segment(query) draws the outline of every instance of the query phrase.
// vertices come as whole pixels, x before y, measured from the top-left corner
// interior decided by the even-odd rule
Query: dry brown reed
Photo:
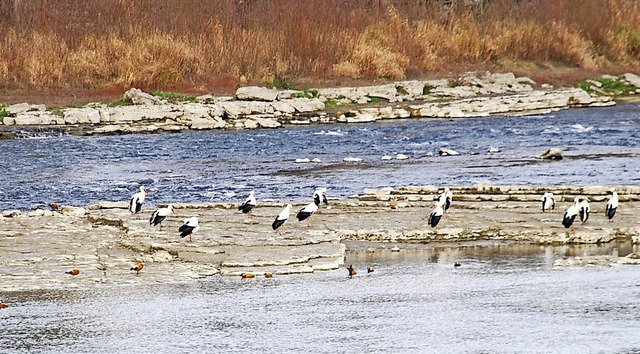
[[[237,81],[264,82],[271,80],[292,81],[299,77],[322,79],[341,77],[372,79],[406,79],[449,67],[471,68],[481,63],[508,70],[515,62],[537,67],[549,64],[589,69],[618,65],[640,68],[640,4],[632,0],[395,0],[309,0],[301,1],[279,0],[117,0],[59,1],[15,0],[2,2],[0,8],[0,87],[30,89],[53,88],[95,88],[113,86],[134,86],[162,88],[187,83],[211,82],[215,77],[230,77]]]

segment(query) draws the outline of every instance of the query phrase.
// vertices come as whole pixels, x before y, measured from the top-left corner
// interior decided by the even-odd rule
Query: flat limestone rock
[[[236,90],[236,98],[239,100],[246,100],[269,101],[275,101],[278,97],[278,92],[279,91],[263,87],[253,86],[247,86],[245,87],[241,87]]]
[[[110,209],[128,209],[129,205],[129,203],[124,201],[120,202],[101,201],[102,202],[89,206],[89,210]]]
[[[25,103],[20,103],[16,104],[10,105],[4,109],[8,114],[15,115],[31,111],[41,111],[41,112],[46,110],[46,106],[44,105],[36,105]]]
[[[494,186],[487,184],[480,188],[476,186],[448,186],[453,194],[453,203],[436,229],[426,224],[441,186],[413,186],[367,190],[367,194],[346,200],[333,199],[329,208],[321,208],[322,213],[310,217],[311,227],[292,218],[285,223],[280,234],[271,229],[272,220],[282,209],[283,203],[276,201],[262,201],[251,219],[237,210],[237,203],[177,203],[174,212],[163,222],[164,232],[149,225],[148,218],[156,206],[145,206],[138,219],[126,209],[127,202],[104,202],[90,208],[87,215],[68,215],[47,210],[28,212],[4,211],[0,220],[0,271],[3,276],[3,290],[16,290],[85,288],[123,284],[146,284],[179,282],[216,275],[239,276],[243,273],[253,273],[258,278],[269,272],[275,275],[319,272],[343,267],[348,244],[357,242],[380,245],[387,250],[393,244],[400,252],[408,245],[442,243],[522,242],[536,245],[607,244],[621,239],[640,244],[640,228],[637,223],[640,213],[640,186]],[[571,232],[560,224],[563,213],[576,196],[588,198],[591,202],[592,215],[586,225],[576,224],[576,232]],[[178,229],[183,220],[193,216],[199,216],[200,229],[192,235],[192,243],[179,236]],[[613,224],[604,215],[604,206],[612,187],[618,191],[620,203]],[[540,210],[540,198],[544,192],[553,192],[557,202],[555,210],[544,213]],[[145,266],[138,274],[131,270],[137,260]],[[82,271],[76,277],[64,273],[73,267]],[[293,210],[301,209],[306,203],[295,203]],[[390,207],[391,200],[399,206],[394,209]]]
[[[337,243],[328,243],[327,242],[314,245],[310,245],[283,247],[272,246],[266,247],[253,247],[241,252],[234,252],[222,263],[222,267],[230,268],[231,267],[250,267],[279,266],[305,263],[312,259],[338,257],[343,256],[345,248],[343,244]]]
[[[177,131],[187,130],[278,128],[284,124],[310,124],[314,122],[330,123],[334,122],[355,123],[373,122],[382,119],[415,118],[431,117],[448,119],[496,115],[515,116],[537,114],[575,107],[599,107],[612,105],[616,102],[607,96],[593,96],[579,88],[556,89],[543,85],[544,90],[533,90],[534,81],[526,77],[518,78],[512,73],[467,73],[456,80],[449,79],[400,81],[389,84],[355,87],[323,88],[307,92],[293,90],[279,91],[271,88],[251,86],[237,88],[235,97],[217,97],[206,95],[198,97],[195,102],[169,103],[134,87],[123,94],[135,104],[111,107],[101,104],[93,104],[89,107],[77,108],[70,107],[61,111],[62,116],[46,111],[44,106],[25,103],[6,107],[7,116],[1,124],[26,126],[55,125],[75,129],[82,124],[84,134],[124,134],[142,132]],[[367,105],[374,102],[373,107],[361,107],[348,116],[340,113],[332,115],[331,104],[355,104]],[[638,76],[629,72],[625,77],[625,82],[638,86]],[[12,138],[7,133],[0,133],[0,138]]]
[[[163,103],[161,99],[150,94],[146,93],[139,89],[135,88],[132,88],[124,93],[124,97],[129,98],[134,104],[149,105],[162,105]]]

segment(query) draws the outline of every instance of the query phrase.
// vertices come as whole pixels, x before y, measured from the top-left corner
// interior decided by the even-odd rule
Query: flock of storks
[[[571,231],[574,231],[574,222],[579,215],[580,220],[584,225],[589,218],[590,210],[590,206],[587,198],[581,199],[575,196],[574,203],[568,207],[563,217],[562,223],[565,228],[570,228]],[[609,221],[612,222],[618,206],[618,195],[614,188],[611,192],[612,195],[605,205],[605,213]],[[555,209],[555,199],[552,192],[546,192],[542,198],[542,211],[545,212]]]
[[[581,199],[576,197],[573,204],[568,207],[563,217],[562,224],[565,228],[569,228],[571,232],[575,231],[574,222],[579,215],[582,224],[585,224],[589,218],[590,210],[589,201],[585,198]],[[451,206],[452,198],[452,194],[448,188],[445,188],[443,192],[438,196],[434,209],[430,215],[428,222],[430,226],[436,228],[445,211]],[[612,195],[606,204],[605,209],[605,213],[609,221],[612,222],[618,206],[618,195],[614,188],[610,191]],[[553,193],[547,192],[541,197],[542,205],[542,211],[547,212],[555,209],[556,202]]]
[[[578,215],[583,225],[588,220],[590,211],[589,203],[586,198],[581,199],[576,197],[573,204],[568,207],[563,217],[562,223],[564,227],[574,231],[574,222]],[[443,192],[436,198],[435,207],[428,217],[428,224],[433,228],[437,228],[439,222],[452,203],[453,195],[449,188],[444,188]],[[301,209],[296,215],[298,221],[307,220],[307,227],[310,227],[309,218],[317,212],[321,203],[328,204],[326,194],[327,188],[317,188],[313,195],[313,201]],[[145,187],[141,186],[139,191],[131,197],[128,210],[136,216],[141,210],[148,191]],[[192,241],[191,235],[199,229],[199,222],[196,216],[186,219],[178,229],[181,239],[189,235],[189,241]],[[173,210],[173,206],[170,204],[165,207],[158,208],[152,214],[149,220],[150,225],[160,226],[160,231],[163,231],[162,223]],[[292,204],[287,204],[272,223],[272,229],[281,234],[281,228],[290,216]],[[237,209],[251,218],[253,208],[258,204],[252,190],[247,197]],[[618,207],[618,196],[616,190],[611,190],[612,195],[606,204],[605,211],[607,217],[611,223]],[[547,192],[542,197],[542,211],[547,212],[555,209],[556,202],[553,193]]]
[[[328,204],[326,194],[327,188],[317,188],[314,192],[312,202],[305,206],[296,214],[296,218],[300,221],[307,220],[307,227],[310,227],[309,219],[313,214],[317,212],[321,203]],[[170,204],[165,207],[158,208],[152,214],[149,220],[150,225],[155,227],[160,226],[159,230],[163,231],[162,223],[173,211],[173,206]],[[181,238],[188,236],[190,243],[192,240],[192,234],[199,229],[199,220],[196,216],[185,219],[178,230]],[[141,210],[147,194],[147,190],[144,186],[140,186],[140,191],[134,194],[131,198],[129,204],[129,211],[136,216]],[[276,217],[272,224],[272,228],[280,234],[281,228],[288,219],[292,208],[292,204],[287,204],[283,210]],[[251,191],[248,196],[238,208],[242,213],[247,214],[250,219],[253,216],[251,211],[257,204],[253,191]]]

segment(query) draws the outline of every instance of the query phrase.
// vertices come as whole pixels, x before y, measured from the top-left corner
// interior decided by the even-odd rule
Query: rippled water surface
[[[271,130],[190,132],[157,134],[83,137],[68,136],[51,138],[0,141],[2,151],[0,187],[0,209],[27,209],[52,201],[84,207],[101,200],[127,200],[141,183],[149,186],[149,203],[183,202],[236,201],[243,199],[250,189],[255,189],[258,199],[307,199],[316,186],[327,186],[331,197],[342,197],[362,192],[362,188],[409,185],[467,185],[489,180],[495,185],[515,184],[534,185],[580,184],[585,185],[616,184],[638,184],[640,180],[640,104],[628,104],[604,108],[567,110],[547,115],[523,117],[498,117],[446,120],[398,120],[365,124],[342,124],[318,125]],[[560,162],[541,161],[531,158],[552,146],[564,147],[567,158]],[[459,151],[463,155],[454,157],[426,156],[437,151],[442,146]],[[380,156],[400,154],[411,156],[408,160],[381,161]],[[322,163],[299,164],[294,162],[296,158],[320,158]],[[343,163],[342,159],[348,156],[363,158],[362,163]],[[493,155],[486,152],[493,146],[502,152]]]
[[[306,275],[278,276],[271,279],[212,278],[183,284],[161,284],[146,287],[136,286],[106,287],[97,289],[0,294],[0,300],[12,305],[0,311],[0,353],[205,353],[243,352],[248,353],[635,353],[640,352],[640,271],[633,266],[565,268],[555,270],[552,265],[555,258],[596,250],[496,245],[438,250],[410,249],[399,252],[352,252],[346,259],[361,271],[354,278],[347,278],[345,269]],[[377,270],[368,274],[363,269],[373,264]],[[604,252],[623,252],[613,245]],[[461,261],[462,267],[454,268],[453,261]]]

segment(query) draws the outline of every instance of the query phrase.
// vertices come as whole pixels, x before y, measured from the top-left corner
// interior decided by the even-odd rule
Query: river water
[[[0,141],[2,156],[0,164],[0,210],[15,209],[25,210],[55,202],[85,207],[101,200],[128,200],[141,183],[149,187],[148,203],[231,201],[241,201],[254,188],[258,199],[307,200],[318,186],[328,187],[330,197],[344,197],[362,192],[363,188],[410,185],[468,185],[488,181],[495,185],[563,185],[639,184],[640,177],[640,103],[603,108],[566,110],[546,115],[522,117],[495,117],[443,120],[414,119],[350,125],[340,124],[316,125],[273,130],[192,132],[83,137],[40,134],[31,138]],[[565,148],[566,159],[560,162],[541,161],[532,157],[554,146]],[[461,152],[461,156],[441,157],[437,152],[443,146]],[[408,160],[381,161],[383,155],[408,154]],[[361,163],[343,163],[342,159],[348,156],[362,158]],[[321,163],[295,163],[298,158],[320,159]],[[501,149],[500,153],[488,154],[490,147]]]
[[[417,245],[397,251],[348,251],[346,262],[360,270],[354,278],[347,277],[346,269],[311,274],[249,279],[213,277],[173,284],[104,286],[96,284],[96,288],[3,293],[0,278],[0,301],[10,305],[0,311],[0,353],[286,353],[640,353],[640,271],[634,266],[553,267],[555,259],[596,254],[625,255],[638,249],[628,244],[570,247],[485,244],[460,247]],[[140,183],[149,186],[151,202],[239,200],[254,187],[259,199],[305,199],[316,186],[327,186],[331,197],[344,197],[368,187],[433,184],[440,185],[472,184],[488,180],[495,184],[639,184],[640,175],[640,105],[621,105],[606,108],[563,111],[548,115],[513,118],[498,117],[452,120],[409,120],[357,125],[322,125],[270,130],[84,137],[47,135],[0,142],[3,153],[0,183],[0,209],[27,209],[52,201],[84,206],[100,200],[127,200]],[[530,158],[551,146],[565,147],[566,160],[551,162]],[[459,157],[426,156],[446,146],[462,153]],[[381,155],[409,154],[409,160],[380,161]],[[296,164],[295,158],[321,158],[318,164]],[[345,156],[364,158],[358,165],[341,162]],[[499,148],[502,152],[488,155],[489,147]],[[376,268],[371,274],[364,271],[369,265]]]
[[[628,252],[632,246],[552,247],[480,245],[471,247],[428,249],[418,247],[399,251],[350,252],[346,260],[361,271],[350,279],[345,269],[313,274],[250,279],[215,277],[182,284],[132,285],[81,290],[63,290],[0,294],[0,299],[12,305],[0,311],[0,353],[372,353],[640,353],[640,272],[636,266],[553,268],[554,259],[577,254]],[[371,274],[364,271],[369,265],[376,268]],[[463,264],[458,269],[453,266],[454,260]]]

